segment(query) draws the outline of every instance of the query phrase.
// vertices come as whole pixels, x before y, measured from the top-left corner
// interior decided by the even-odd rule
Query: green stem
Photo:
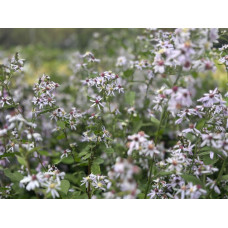
[[[157,132],[156,131],[155,146],[156,146],[158,142],[159,134],[161,127],[163,123],[163,120],[169,118],[169,113],[167,113],[167,107],[168,109],[167,105],[166,105],[163,110],[162,113],[161,119],[159,124]],[[148,192],[150,183],[151,183],[152,176],[153,172],[152,173],[153,166],[153,162],[151,162],[150,166],[149,170],[150,168],[149,176],[144,198],[146,199],[147,197]],[[180,78],[182,72],[182,68],[181,67],[178,73],[178,75],[174,83],[173,84],[174,87],[178,82]],[[167,124],[166,122],[165,125]]]
[[[69,142],[67,134],[65,128],[63,131],[68,145],[70,146],[70,142]],[[76,163],[76,161],[72,151],[70,153],[75,163]]]
[[[94,153],[91,147],[91,154],[90,158],[88,162],[88,177],[91,173],[91,169],[93,162],[94,157]],[[90,183],[89,181],[87,191],[88,199],[91,199],[92,195],[91,192],[91,188]]]
[[[215,182],[215,186],[216,185],[219,183],[223,173],[226,166],[226,164],[227,158],[224,159],[224,160],[221,168],[217,178]],[[213,187],[208,194],[208,196],[209,198],[213,190]]]
[[[149,173],[147,185],[144,197],[144,199],[147,199],[147,195],[149,190],[150,182],[151,184],[152,173],[154,160],[152,159],[151,163],[150,164]]]
[[[150,163],[148,180],[146,189],[144,197],[145,200],[147,197],[147,193],[148,195],[149,187],[151,182],[153,171],[152,173],[153,169],[153,167],[154,161],[152,157],[152,161]],[[157,133],[156,131],[155,146],[157,145],[159,133],[162,125],[163,119],[164,121],[164,116],[166,115],[167,107],[164,107],[161,118],[158,128]]]

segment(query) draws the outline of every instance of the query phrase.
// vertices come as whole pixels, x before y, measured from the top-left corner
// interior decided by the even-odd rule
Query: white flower
[[[210,133],[208,134],[202,134],[202,138],[203,142],[202,141],[201,147],[208,146],[212,146],[217,147],[217,145],[216,140],[219,139],[219,135],[217,134]]]
[[[71,150],[67,149],[65,150],[64,150],[61,156],[61,159],[65,157],[68,157],[68,154],[71,153]]]
[[[34,142],[30,143],[24,144],[21,144],[22,148],[26,149],[27,151],[31,151],[35,146],[34,147]]]
[[[0,137],[7,134],[7,129],[1,129],[0,132]]]
[[[124,93],[124,88],[120,85],[116,85],[114,89],[117,90],[118,90],[119,93]]]
[[[6,97],[2,97],[0,101],[0,105],[3,107],[5,106],[3,105],[7,105],[5,104],[10,105],[11,105],[10,100],[11,102],[11,97],[5,96]]]
[[[100,111],[101,107],[104,107],[102,103],[101,102],[102,98],[98,97],[94,100],[91,99],[90,101],[94,103],[90,106],[92,107],[96,105]]]
[[[228,66],[228,55],[225,56],[219,59],[219,61],[227,66]]]
[[[206,191],[199,186],[197,185],[192,185],[194,184],[190,182],[187,187],[186,195],[190,197],[192,199],[198,199],[202,194],[206,194]]]
[[[189,121],[189,118],[188,117],[192,115],[197,115],[197,113],[196,109],[186,109],[182,111],[179,111],[181,112],[176,115],[179,117],[181,117],[174,123],[178,124],[183,123],[181,122],[185,119]]]
[[[153,141],[152,140],[150,141],[146,141],[142,143],[142,152],[145,153],[146,157],[147,156],[153,157],[155,155],[160,154],[160,152],[156,147]]]
[[[60,183],[55,181],[51,181],[46,183],[45,182],[44,186],[47,187],[47,191],[45,192],[49,193],[50,192],[53,198],[59,197],[59,194],[57,190],[60,190]]]
[[[88,62],[100,62],[100,59],[96,59],[93,54],[94,53],[88,52],[87,52],[83,55],[82,56],[83,58],[87,58]]]
[[[26,189],[26,190],[31,191],[29,190],[34,190],[35,188],[39,188],[43,183],[43,177],[42,173],[37,173],[39,174],[34,175],[36,174],[32,175],[28,175],[28,176],[23,178],[20,182],[20,183],[23,187],[24,184],[27,184]]]
[[[198,129],[194,128],[196,127],[196,122],[195,124],[191,124],[190,123],[189,128],[183,130],[182,132],[185,133],[191,133],[195,135],[200,136],[201,134],[201,133]]]
[[[122,66],[126,65],[127,61],[126,57],[125,56],[121,56],[117,58],[116,66]]]
[[[37,141],[42,141],[42,138],[40,134],[38,133],[33,133],[32,129],[31,131],[27,130],[23,131],[27,134],[27,139],[29,139],[29,140],[33,138]]]
[[[221,101],[221,96],[220,96],[217,88],[213,90],[208,91],[210,92],[203,95],[205,96],[197,100],[198,102],[202,102],[204,107],[210,107],[214,104],[222,102]]]
[[[139,132],[138,134],[135,134],[131,136],[128,136],[128,139],[132,141],[130,143],[129,141],[128,147],[129,145],[128,155],[131,155],[134,149],[135,150],[139,150],[141,146],[141,144],[146,141],[148,140],[146,138],[149,136],[147,135],[143,132]]]
[[[220,194],[221,193],[220,190],[216,184],[216,181],[211,179],[207,177],[207,184],[204,186],[210,186],[210,189],[213,189],[216,193]]]
[[[106,88],[106,92],[108,96],[113,95],[111,96],[115,96],[115,93],[114,92],[116,88],[114,84],[108,84]]]
[[[184,162],[178,157],[177,156],[169,158],[166,160],[166,161],[171,164],[169,165],[168,170],[169,171],[175,171],[179,174],[181,171],[183,167],[182,163]]]
[[[92,187],[93,186],[95,189],[99,189],[104,191],[106,190],[109,185],[110,187],[110,182],[107,178],[106,180],[106,176],[95,175],[91,173],[89,176],[85,177],[83,177],[82,184],[80,185],[86,185],[86,188],[88,188],[90,182]]]
[[[184,199],[185,197],[187,188],[185,184],[183,182],[181,186],[181,187],[176,193],[176,195],[181,194],[181,199]]]

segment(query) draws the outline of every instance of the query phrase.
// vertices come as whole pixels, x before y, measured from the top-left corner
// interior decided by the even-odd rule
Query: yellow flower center
[[[50,183],[50,188],[53,189],[55,188],[55,184],[53,182],[51,185]]]
[[[159,52],[161,54],[162,54],[166,51],[164,49],[160,49]]]
[[[99,181],[97,185],[99,186],[97,187],[102,187],[104,185],[100,182]]]
[[[183,31],[185,33],[187,33],[189,30],[189,28],[184,28]]]

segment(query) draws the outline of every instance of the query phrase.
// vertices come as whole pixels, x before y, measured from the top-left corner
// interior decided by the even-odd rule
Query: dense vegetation
[[[7,198],[160,198],[227,198],[228,186],[228,136],[227,81],[228,57],[227,32],[221,29],[159,29],[61,30],[6,30],[1,34],[0,39],[4,45],[1,50],[0,85],[0,198]],[[30,34],[20,44],[15,37],[16,33]],[[19,52],[9,58],[14,51]]]

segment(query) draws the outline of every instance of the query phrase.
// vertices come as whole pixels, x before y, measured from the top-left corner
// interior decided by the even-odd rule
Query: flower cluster
[[[218,29],[177,29],[174,34],[167,33],[157,34],[161,37],[154,37],[153,39],[157,44],[154,51],[156,51],[153,64],[155,73],[159,73],[161,74],[166,73],[169,68],[175,68],[179,66],[183,66],[183,71],[189,71],[191,68],[196,69],[199,71],[215,70],[214,64],[209,60],[204,58],[203,55],[206,51],[208,51],[213,47],[213,43],[217,42],[218,34]],[[193,35],[197,38],[192,39]]]
[[[146,138],[150,137],[144,133],[145,132],[141,132],[143,131],[139,132],[138,133],[131,136],[128,136],[128,140],[130,140],[130,142],[128,144],[129,149],[127,153],[129,154],[127,155],[132,155],[132,153],[134,150],[139,151],[139,154],[151,157],[154,157],[154,155],[159,155],[160,153],[158,149],[157,149],[153,140],[149,140]]]
[[[64,179],[65,174],[64,172],[60,172],[57,168],[53,169],[54,168],[51,168],[47,171],[49,172],[43,172],[45,173],[40,172],[36,174],[32,174],[25,177],[20,181],[20,186],[22,187],[26,187],[27,192],[28,191],[35,190],[43,188],[46,190],[46,194],[50,192],[53,198],[59,197],[59,195],[58,191],[60,190],[61,180]]]
[[[111,96],[115,96],[115,92],[122,93],[124,92],[124,88],[121,85],[119,81],[119,76],[111,71],[105,71],[98,76],[94,78],[90,78],[82,81],[83,83],[90,87],[96,87],[99,93],[108,97]],[[99,96],[96,97],[96,98],[89,100],[93,103],[91,107],[96,105],[99,109],[102,107],[104,107],[101,101],[103,99]]]
[[[84,185],[85,183],[87,190],[90,186],[96,189],[97,189],[101,190],[106,191],[108,187],[109,189],[110,183],[110,182],[106,177],[106,176],[99,175],[95,175],[91,173],[89,176],[83,178],[81,186],[82,185]]]
[[[55,89],[59,87],[59,84],[54,82],[50,80],[50,76],[44,74],[39,80],[39,82],[35,84],[33,89],[36,96],[34,97],[32,101],[35,106],[39,108],[37,109],[42,109],[45,107],[53,107],[56,102],[54,95],[54,93]]]
[[[134,180],[134,175],[138,174],[140,170],[138,166],[133,165],[131,161],[126,159],[118,158],[117,157],[116,162],[116,163],[109,172],[108,175],[111,182],[110,191],[105,193],[105,198],[120,198],[129,199],[136,198],[137,194],[141,193],[140,192],[138,188],[137,184]]]
[[[227,44],[220,42],[221,30],[217,29],[147,29],[135,29],[131,36],[126,31],[115,34],[117,40],[109,35],[103,36],[93,35],[86,48],[91,51],[81,54],[76,50],[70,58],[68,71],[65,60],[55,67],[47,68],[51,76],[43,74],[33,86],[26,82],[29,75],[25,72],[33,73],[33,67],[28,60],[29,68],[24,68],[25,60],[19,57],[18,53],[11,59],[4,58],[0,67],[0,198],[70,198],[93,199],[97,198],[118,199],[185,199],[228,198],[228,162],[228,133],[227,48]],[[42,56],[37,56],[39,63],[43,63]],[[62,50],[67,57],[69,53]],[[125,40],[124,44],[118,40]]]

